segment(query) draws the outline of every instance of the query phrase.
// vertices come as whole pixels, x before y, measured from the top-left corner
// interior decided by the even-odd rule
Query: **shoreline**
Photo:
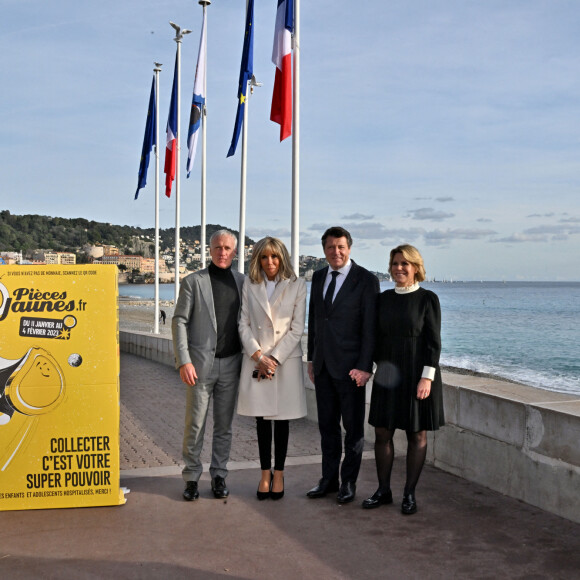
[[[153,318],[154,300],[147,299],[143,300],[127,299],[123,297],[119,297],[119,329],[125,331],[133,331],[151,333],[153,332],[154,322]],[[473,370],[465,368],[446,365],[440,365],[441,370],[460,375],[478,377],[502,381],[523,386],[532,386],[515,380],[498,375]],[[164,337],[171,337],[171,321],[174,311],[174,300],[160,301],[160,308],[166,312],[166,322],[165,326],[160,320],[159,327],[160,335]]]

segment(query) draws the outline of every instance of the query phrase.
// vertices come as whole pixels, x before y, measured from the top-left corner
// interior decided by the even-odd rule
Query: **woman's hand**
[[[420,378],[417,388],[417,398],[420,400],[426,399],[430,394],[431,390],[431,386],[432,380],[425,378]]]
[[[256,367],[259,371],[259,375],[258,380],[261,378],[267,378],[271,380],[275,373],[278,363],[273,357],[266,355],[262,355]]]

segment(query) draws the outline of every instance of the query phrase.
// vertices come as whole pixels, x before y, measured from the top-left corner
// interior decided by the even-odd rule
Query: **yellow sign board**
[[[118,505],[126,502],[119,485],[119,361],[117,292],[117,268],[113,265],[48,266],[0,266],[0,510],[10,510]]]

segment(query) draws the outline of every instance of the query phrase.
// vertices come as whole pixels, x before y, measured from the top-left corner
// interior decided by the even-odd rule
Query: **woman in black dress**
[[[401,513],[408,515],[415,513],[417,509],[415,490],[426,456],[428,430],[436,430],[444,424],[441,377],[439,363],[441,346],[440,331],[440,305],[436,294],[419,286],[419,282],[425,279],[423,260],[417,249],[409,245],[400,245],[390,252],[389,270],[396,287],[379,295],[377,307],[377,336],[374,359],[378,366],[374,377],[369,418],[369,423],[375,427],[375,455],[379,486],[376,492],[363,502],[363,507],[369,509],[392,503],[390,479],[394,456],[393,436],[396,428],[405,430],[408,442],[406,464],[406,478]]]

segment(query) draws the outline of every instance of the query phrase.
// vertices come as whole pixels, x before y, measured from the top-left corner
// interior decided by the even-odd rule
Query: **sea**
[[[493,375],[520,383],[556,392],[580,395],[580,282],[510,282],[449,282],[423,283],[422,286],[435,292],[439,297],[442,313],[442,345],[441,364]],[[154,285],[120,285],[119,295],[129,298],[146,300],[154,297]],[[174,284],[161,284],[160,289],[160,300],[174,299]],[[392,289],[393,283],[382,282],[381,290]]]

